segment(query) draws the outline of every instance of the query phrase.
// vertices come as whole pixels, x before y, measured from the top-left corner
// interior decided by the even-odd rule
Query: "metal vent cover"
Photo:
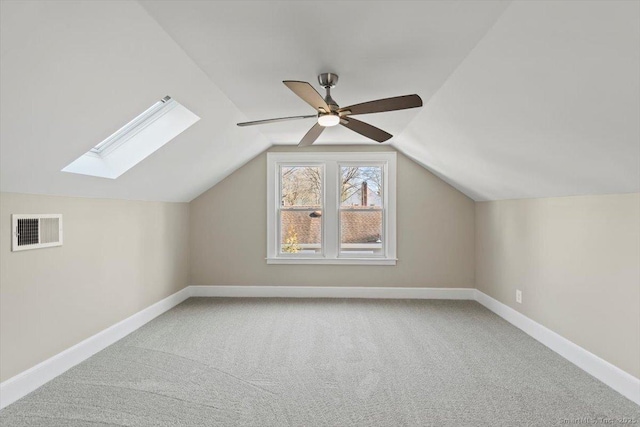
[[[17,251],[57,246],[62,246],[62,214],[12,214],[12,251]]]

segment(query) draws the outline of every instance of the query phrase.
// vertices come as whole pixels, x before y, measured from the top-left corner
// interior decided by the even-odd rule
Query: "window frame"
[[[361,265],[396,265],[396,152],[321,152],[307,153],[285,152],[268,152],[267,158],[267,264],[338,264]],[[341,166],[382,166],[383,174],[383,254],[357,255],[340,254],[340,202]],[[318,254],[280,254],[280,201],[281,191],[280,174],[281,166],[323,166],[322,197],[322,251]]]
[[[275,206],[276,213],[275,222],[276,253],[278,257],[285,258],[303,258],[316,259],[324,257],[325,249],[325,217],[324,213],[325,209],[325,181],[326,169],[324,163],[318,162],[278,162],[276,166],[276,185],[275,189],[277,202]],[[281,252],[281,246],[277,243],[282,241],[281,214],[283,210],[281,205],[282,195],[282,178],[281,171],[283,167],[297,167],[299,166],[320,167],[322,179],[320,201],[321,199],[321,210],[323,214],[320,219],[321,223],[321,248],[320,253],[313,254],[309,253],[285,253]],[[292,207],[287,211],[305,211],[310,209]]]
[[[378,210],[382,212],[382,238],[383,236],[382,254],[363,254],[351,255],[347,253],[342,253],[342,226],[341,215],[343,211],[358,211],[358,209],[342,207],[339,192],[337,195],[337,222],[338,244],[338,258],[368,258],[385,259],[387,252],[386,242],[387,238],[387,225],[385,221],[387,214],[387,197],[385,184],[387,179],[386,176],[388,173],[387,162],[377,161],[352,161],[346,162],[342,161],[338,161],[338,185],[341,185],[342,177],[342,167],[365,167],[369,166],[380,167],[382,171],[382,204],[381,208],[365,210],[368,212]]]

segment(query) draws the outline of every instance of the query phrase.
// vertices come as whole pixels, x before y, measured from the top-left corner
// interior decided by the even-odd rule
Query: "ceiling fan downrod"
[[[331,96],[331,89],[337,85],[339,77],[336,73],[322,73],[318,75],[318,81],[321,86],[325,88],[326,92],[325,101],[330,108],[331,108],[331,112],[338,111],[339,107],[337,103]]]

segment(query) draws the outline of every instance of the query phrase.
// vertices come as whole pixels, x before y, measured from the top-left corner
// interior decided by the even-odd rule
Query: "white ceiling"
[[[271,144],[254,129],[240,129],[234,123],[247,119],[220,90],[149,15],[137,2],[61,2],[57,1],[25,2],[2,1],[0,17],[0,88],[0,182],[2,191],[143,200],[190,201]],[[170,95],[202,119],[116,180],[65,173],[60,170],[166,95]]]
[[[239,129],[235,122],[314,112],[280,82],[285,79],[315,81],[317,73],[330,70],[341,76],[332,96],[342,105],[417,92],[426,103],[422,109],[365,116],[361,118],[396,135],[390,143],[476,200],[640,191],[640,2],[517,1],[341,2],[208,2],[201,1],[81,2],[1,2],[0,190],[5,191],[148,200],[189,201],[274,143],[297,143],[314,119]],[[116,181],[62,173],[61,169],[165,94],[171,96],[203,119]],[[343,128],[331,128],[323,134],[317,144],[370,143],[362,137]]]
[[[149,12],[236,106],[252,120],[306,114],[314,114],[314,110],[282,84],[282,80],[307,80],[323,93],[316,76],[322,72],[336,72],[340,78],[338,85],[332,91],[333,98],[342,106],[393,96],[417,93],[426,101],[431,98],[492,25],[508,4],[504,1],[456,2],[428,2],[266,2],[141,1]],[[258,130],[273,143],[297,143],[314,123],[313,119],[302,121],[264,125]],[[419,111],[411,110],[361,117],[393,134],[400,133]],[[341,126],[324,131],[318,143],[371,143],[368,139]]]
[[[511,4],[493,27],[404,131],[394,142],[397,147],[475,200],[486,200],[635,192],[640,191],[640,1],[554,1],[546,2],[518,1]]]

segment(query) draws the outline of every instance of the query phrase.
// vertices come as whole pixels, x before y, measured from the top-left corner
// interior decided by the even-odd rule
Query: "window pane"
[[[341,166],[341,207],[352,206],[372,206],[381,207],[383,203],[382,192],[382,167],[378,166]]]
[[[318,166],[283,166],[281,169],[281,207],[309,207],[318,208],[321,206],[322,194],[322,169]]]
[[[322,245],[322,211],[318,209],[314,210],[291,210],[283,209],[280,211],[281,219],[280,223],[281,229],[281,243],[280,252],[284,254],[290,253],[295,254],[308,254],[321,253]]]
[[[382,226],[383,212],[378,209],[362,207],[340,211],[340,218],[341,236],[340,253],[346,255],[384,255],[383,244]]]

